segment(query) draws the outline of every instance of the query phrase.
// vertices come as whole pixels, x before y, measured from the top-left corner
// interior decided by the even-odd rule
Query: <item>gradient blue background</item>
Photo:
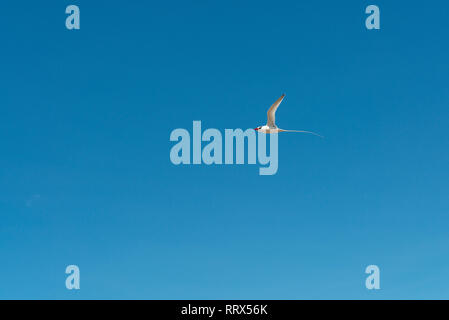
[[[0,298],[54,299],[366,299],[449,298],[449,169],[449,52],[448,33],[449,3],[443,1],[218,1],[129,1],[11,1],[0,4],[1,65],[0,83]],[[288,134],[279,136],[279,170],[275,176],[258,176],[258,165],[176,166],[169,161],[170,132],[177,127],[191,129],[193,120],[201,120],[204,128],[253,128],[266,122],[266,109],[284,91],[287,95],[276,116],[280,128],[312,130],[325,135],[325,140],[310,135]],[[71,32],[65,28],[65,6],[76,3],[81,8],[81,30]],[[365,7],[376,3],[381,9],[381,31],[368,31],[365,27]],[[381,268],[381,290],[366,290],[364,268],[373,263]],[[65,266],[75,264],[81,268],[81,291],[65,289]]]

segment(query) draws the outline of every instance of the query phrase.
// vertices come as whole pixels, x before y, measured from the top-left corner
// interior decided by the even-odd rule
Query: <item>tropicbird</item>
[[[301,130],[287,130],[278,128],[275,123],[275,114],[277,109],[284,98],[286,94],[282,94],[280,98],[277,99],[269,109],[267,113],[267,124],[263,126],[259,126],[253,130],[259,131],[263,133],[269,133],[267,134],[282,132],[294,132],[307,133],[315,135],[323,138],[322,136],[314,132]]]

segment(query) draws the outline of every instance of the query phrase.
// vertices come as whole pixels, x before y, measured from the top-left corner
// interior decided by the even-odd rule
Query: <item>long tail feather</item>
[[[324,138],[324,137],[314,132],[301,130],[289,130],[279,129],[279,131],[284,132],[292,132],[305,133],[312,134],[318,136],[322,138]]]

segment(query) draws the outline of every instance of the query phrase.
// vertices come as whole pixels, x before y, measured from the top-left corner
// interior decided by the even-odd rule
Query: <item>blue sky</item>
[[[449,298],[449,214],[449,124],[448,3],[441,1],[369,1],[261,1],[195,1],[166,2],[54,1],[5,2],[1,4],[0,141],[0,298],[38,299],[362,299]],[[311,130],[325,135],[325,140],[309,135],[291,134],[279,135],[279,169],[275,176],[259,176],[257,165],[175,166],[170,161],[170,132],[177,127],[191,130],[193,120],[201,120],[204,128],[253,128],[266,122],[266,109],[284,92],[288,94],[277,112],[277,124],[284,128]],[[381,30],[369,31],[365,28],[365,6],[376,3],[381,9]],[[81,9],[81,30],[65,29],[65,6],[76,3]],[[73,263],[81,269],[81,290],[66,290],[64,268]],[[381,270],[380,291],[365,289],[365,266],[376,264]]]

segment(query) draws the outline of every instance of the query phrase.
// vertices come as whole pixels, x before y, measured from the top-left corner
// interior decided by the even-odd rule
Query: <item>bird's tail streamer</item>
[[[290,130],[280,129],[280,131],[285,132],[291,132],[306,133],[315,135],[319,137],[324,138],[324,137],[319,134],[315,133],[315,132],[300,130]]]

